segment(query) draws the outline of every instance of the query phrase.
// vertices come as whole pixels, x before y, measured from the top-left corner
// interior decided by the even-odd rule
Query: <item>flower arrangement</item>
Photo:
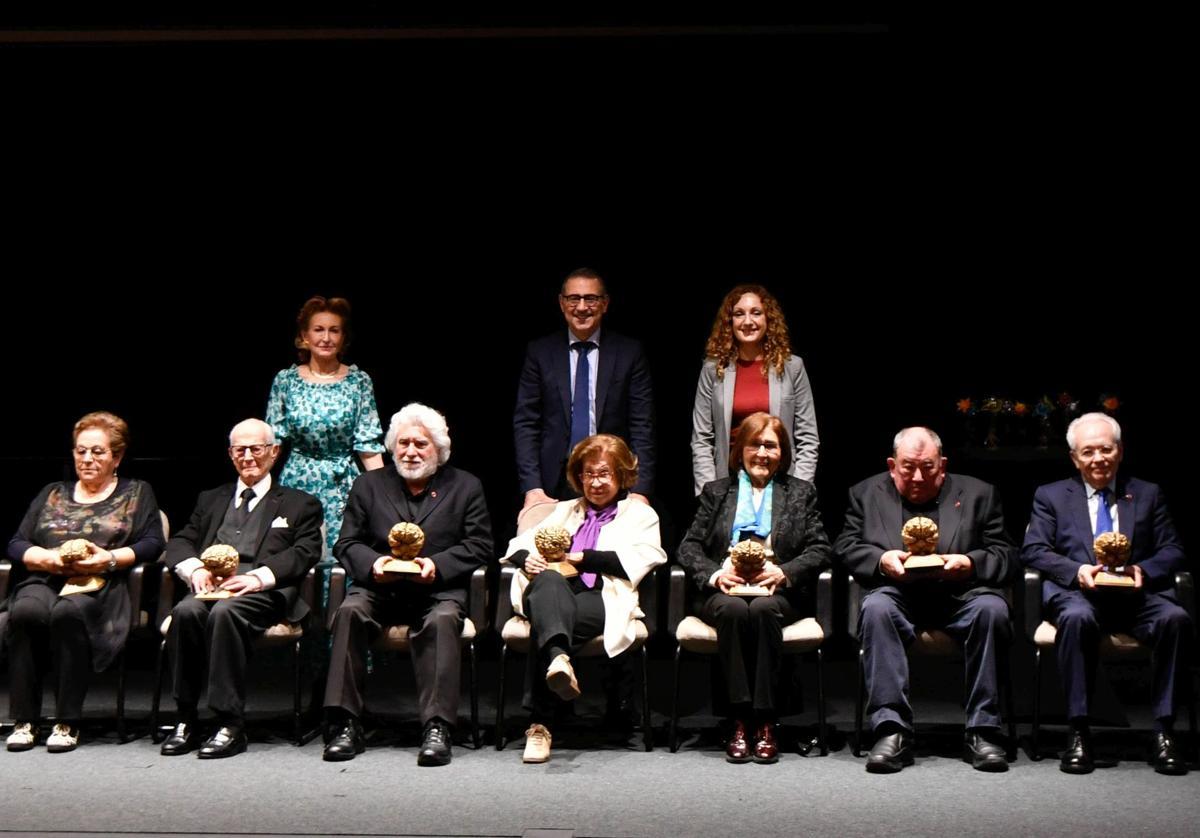
[[[1053,440],[1063,440],[1068,424],[1084,412],[1081,401],[1063,390],[1055,397],[1044,395],[1034,402],[991,395],[978,399],[967,396],[956,401],[955,408],[964,423],[966,445],[995,449],[1006,446],[1035,444],[1038,448],[1048,448]],[[1111,415],[1121,408],[1121,400],[1117,395],[1104,393],[1096,401],[1096,408]]]

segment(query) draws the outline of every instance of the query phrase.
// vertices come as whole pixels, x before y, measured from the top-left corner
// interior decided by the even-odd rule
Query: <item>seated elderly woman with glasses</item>
[[[6,604],[10,679],[10,714],[16,725],[7,740],[8,751],[29,750],[36,744],[43,680],[51,669],[57,668],[55,725],[46,742],[49,752],[73,751],[78,742],[80,721],[91,672],[104,670],[121,652],[129,631],[132,613],[126,583],[132,565],[156,560],[163,550],[164,542],[158,506],[148,483],[116,475],[127,445],[128,428],[124,420],[108,412],[88,413],[75,424],[73,457],[77,480],[50,483],[37,494],[7,548],[14,565],[15,586]]]
[[[790,474],[791,438],[780,419],[760,411],[747,417],[737,429],[728,459],[730,476],[707,483],[701,492],[696,516],[676,555],[695,587],[700,618],[717,629],[719,658],[727,688],[732,730],[725,755],[729,762],[774,763],[779,757],[773,729],[778,715],[776,695],[784,627],[802,618],[811,605],[811,594],[820,571],[830,564],[831,548],[817,507],[815,486]],[[768,558],[754,578],[742,578],[730,559],[732,548],[744,540],[760,541]],[[742,585],[765,588],[765,595],[751,596],[733,595]],[[747,736],[753,730],[753,744]]]
[[[570,659],[584,642],[601,635],[608,658],[615,658],[630,647],[635,637],[634,622],[640,615],[637,587],[646,574],[667,560],[660,543],[659,518],[651,507],[628,496],[638,477],[637,459],[622,439],[608,434],[597,434],[581,440],[572,451],[566,467],[567,482],[584,497],[558,502],[543,521],[510,541],[505,561],[525,571],[514,576],[511,592],[514,610],[530,620],[534,645],[529,653],[524,704],[533,713],[523,758],[525,762],[545,762],[549,757],[551,734],[546,725],[555,711],[555,698],[569,702],[581,693]]]

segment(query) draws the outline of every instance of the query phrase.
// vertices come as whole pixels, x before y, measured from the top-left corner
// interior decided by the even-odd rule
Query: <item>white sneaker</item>
[[[561,700],[570,701],[578,698],[581,693],[574,671],[569,658],[566,654],[560,654],[549,665],[546,676],[546,684]]]
[[[79,742],[79,729],[65,724],[55,724],[53,730],[46,743],[48,752],[55,753],[73,751]]]
[[[543,763],[549,761],[552,737],[548,729],[543,725],[534,723],[526,732],[527,738],[523,755],[523,763]]]
[[[16,724],[12,733],[7,737],[6,746],[8,751],[25,751],[33,748],[36,742],[36,732],[31,723],[26,722]]]

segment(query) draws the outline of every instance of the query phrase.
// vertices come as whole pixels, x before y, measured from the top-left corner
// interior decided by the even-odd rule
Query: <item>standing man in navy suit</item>
[[[576,496],[565,480],[565,465],[575,443],[595,433],[609,433],[623,438],[639,460],[639,479],[629,496],[645,502],[653,490],[655,463],[653,398],[650,373],[640,342],[600,328],[609,303],[605,285],[598,273],[582,267],[570,273],[560,289],[559,304],[568,328],[566,336],[560,331],[529,343],[519,382],[514,417],[514,441],[520,488],[524,495],[523,508]]]
[[[1123,453],[1120,425],[1106,413],[1088,413],[1073,421],[1066,432],[1071,457],[1081,475],[1040,487],[1035,494],[1032,513],[1021,554],[1023,564],[1041,571],[1044,576],[1042,596],[1048,619],[1057,626],[1056,647],[1071,729],[1069,744],[1059,768],[1066,773],[1090,773],[1094,767],[1088,722],[1088,703],[1094,679],[1100,632],[1125,631],[1153,649],[1155,730],[1151,763],[1160,774],[1185,774],[1188,766],[1172,735],[1177,689],[1186,677],[1193,626],[1187,612],[1176,602],[1172,591],[1175,572],[1183,566],[1184,555],[1159,486],[1117,474]],[[1098,589],[1094,578],[1102,568],[1094,562],[1094,537],[1105,532],[1123,533],[1130,541],[1134,588]]]

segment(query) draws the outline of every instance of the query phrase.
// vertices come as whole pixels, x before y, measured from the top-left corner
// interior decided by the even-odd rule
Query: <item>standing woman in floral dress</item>
[[[361,471],[383,467],[382,432],[370,376],[355,365],[345,365],[340,358],[349,345],[350,305],[345,299],[314,296],[303,305],[297,318],[296,344],[300,363],[277,373],[269,395],[266,418],[280,442],[288,441],[291,447],[281,475],[281,485],[313,493],[323,504],[326,528],[326,556],[318,566],[322,569],[323,602],[327,601],[331,549],[340,534],[344,509],[352,483]]]

